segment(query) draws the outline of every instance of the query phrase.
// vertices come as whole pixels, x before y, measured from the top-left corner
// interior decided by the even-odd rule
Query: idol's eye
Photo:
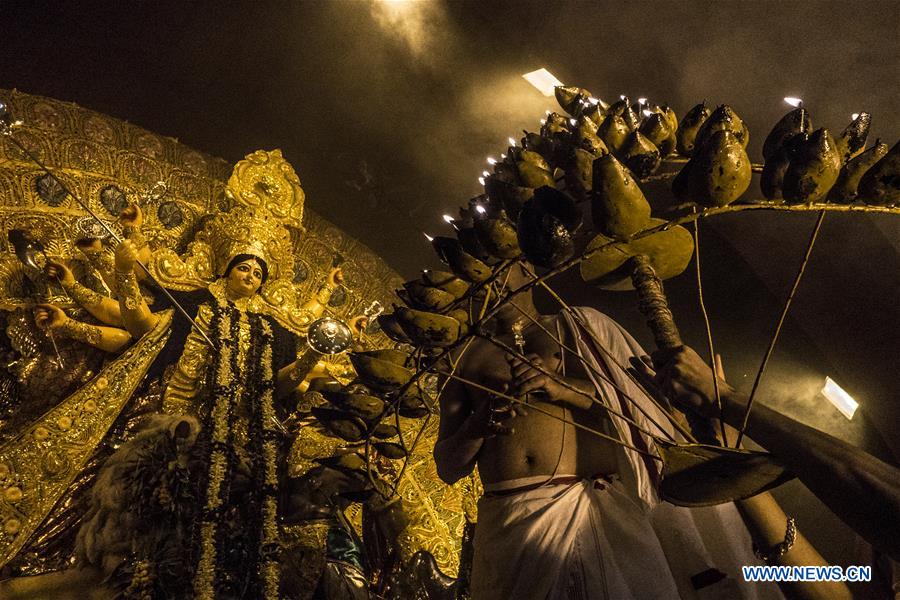
[[[241,264],[242,265],[238,265],[237,269],[240,271],[245,273],[249,271],[249,267],[247,265]]]
[[[257,279],[261,279],[262,278],[262,274],[261,271],[257,270],[254,270],[253,274]]]

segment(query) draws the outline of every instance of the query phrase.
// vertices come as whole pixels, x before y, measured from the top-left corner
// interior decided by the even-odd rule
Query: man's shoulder
[[[449,353],[444,359],[450,362],[457,364],[457,369],[460,370],[468,369],[484,360],[484,354],[489,351],[495,348],[488,340],[476,336],[468,342],[461,345]]]
[[[596,339],[609,349],[616,349],[630,355],[641,355],[645,354],[639,343],[629,334],[627,330],[610,316],[592,307],[579,306],[573,308],[576,314],[576,324],[588,329],[592,337]]]

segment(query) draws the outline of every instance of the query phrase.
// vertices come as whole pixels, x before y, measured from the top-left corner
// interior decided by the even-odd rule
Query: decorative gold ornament
[[[302,224],[305,196],[299,178],[291,165],[283,157],[279,149],[268,152],[259,150],[248,155],[241,161],[236,164],[228,181],[225,195],[238,207],[245,207],[256,215],[265,214],[270,215],[285,226],[303,232]]]
[[[218,218],[241,211],[278,224],[278,230],[288,232],[284,261],[279,257],[281,242],[263,244],[256,249],[268,253],[269,279],[246,310],[272,314],[281,324],[300,334],[311,320],[301,301],[315,297],[337,254],[343,256],[345,303],[326,307],[326,314],[343,319],[360,313],[375,300],[388,306],[402,280],[372,251],[306,207],[299,179],[278,151],[255,153],[234,167],[223,160],[205,155],[164,137],[73,104],[0,89],[0,97],[25,124],[15,134],[112,228],[118,232],[117,213],[130,202],[139,202],[145,215],[141,230],[155,255],[154,274],[173,289],[184,291],[207,288],[216,295],[220,258],[257,239],[241,232],[231,235],[232,249],[198,242],[197,235]],[[115,420],[153,352],[141,342],[102,369],[87,371],[86,352],[64,354],[73,379],[86,383],[46,414],[22,429],[0,449],[0,478],[4,488],[17,484],[23,491],[23,499],[13,506],[0,499],[0,565],[17,555],[28,537],[27,550],[49,532],[62,505],[78,486],[79,457],[88,455],[105,436],[104,424]],[[66,259],[78,279],[96,292],[105,292],[101,282],[94,286],[81,277],[95,272],[74,242],[91,231],[83,209],[56,193],[36,167],[11,145],[0,143],[0,230],[27,229],[41,240],[49,257]],[[463,519],[460,507],[472,505],[476,497],[461,486],[446,486],[436,478],[429,452],[438,431],[431,426],[421,439],[422,456],[414,456],[400,487],[411,522],[404,548],[405,557],[422,548],[433,548],[443,571],[455,575]],[[5,245],[0,256],[0,310],[25,312],[33,304],[36,280],[26,275],[22,265]],[[302,434],[286,468],[297,477],[343,443],[320,434],[306,445]],[[356,375],[343,357],[322,359],[323,372],[347,384]],[[45,380],[48,387],[62,388],[65,375],[38,368],[24,375],[30,381]],[[166,194],[147,203],[144,196],[162,180]],[[377,348],[386,342],[380,333],[368,333],[365,343]],[[412,422],[401,427],[405,439],[411,440],[417,430]],[[16,566],[35,564],[26,552],[16,557]],[[32,435],[37,427],[45,427],[47,438],[39,443]],[[22,396],[23,404],[44,396],[42,392]],[[62,415],[73,421],[66,431],[58,421]],[[247,228],[268,236],[266,228],[256,224]],[[361,516],[360,505],[354,504],[348,512]],[[45,358],[46,349],[36,348],[36,358]]]
[[[164,284],[180,289],[194,289],[205,287],[223,274],[232,258],[240,254],[250,254],[264,260],[268,266],[270,279],[293,279],[293,257],[290,230],[302,232],[303,203],[305,196],[293,168],[282,158],[280,150],[266,151],[258,150],[236,164],[224,192],[231,205],[227,212],[214,214],[197,234],[186,255],[180,258],[173,250],[161,249],[153,261]]]
[[[293,276],[293,257],[291,251],[290,235],[281,222],[268,215],[260,217],[246,209],[238,207],[229,212],[214,216],[197,236],[194,244],[206,243],[211,247],[215,274],[220,277],[225,276],[225,272],[231,260],[241,254],[249,254],[263,260],[269,268],[269,277],[274,280],[282,276],[286,277],[290,280]]]
[[[7,524],[14,520],[17,524],[15,528],[6,526],[0,537],[0,564],[4,564],[18,552],[81,470],[120,413],[122,406],[131,396],[167,338],[172,312],[166,310],[154,330],[105,367],[92,383],[84,386],[65,399],[18,435],[0,447],[0,461],[7,473],[5,479],[15,482],[0,499],[0,520]],[[60,447],[53,442],[64,440],[65,454],[55,451]]]
[[[301,222],[305,196],[293,168],[283,159],[280,150],[266,151],[258,150],[236,164],[224,194],[231,204],[227,212],[215,214],[209,218],[190,245],[186,254],[180,257],[173,250],[162,248],[155,253],[152,267],[160,282],[167,287],[186,291],[207,287],[215,295],[219,293],[217,279],[223,277],[231,260],[241,254],[249,254],[265,261],[270,276],[253,300],[252,311],[272,315],[286,328],[302,333],[315,316],[302,307],[302,297],[294,283],[294,264],[292,230],[297,237],[303,230]]]

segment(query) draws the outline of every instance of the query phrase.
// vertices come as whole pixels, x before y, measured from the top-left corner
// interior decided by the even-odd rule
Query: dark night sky
[[[300,173],[312,208],[370,244],[401,272],[414,273],[422,261],[409,249],[426,250],[423,240],[409,241],[409,231],[440,226],[440,215],[480,191],[477,181],[487,155],[501,152],[508,136],[536,125],[545,108],[557,108],[518,76],[543,65],[563,80],[586,87],[606,100],[624,93],[670,103],[681,114],[705,97],[710,104],[729,102],[749,123],[752,133],[751,156],[757,156],[766,131],[784,113],[783,95],[803,96],[815,123],[842,130],[852,112],[873,112],[875,133],[890,138],[899,130],[897,88],[888,84],[898,76],[897,2],[793,2],[628,3],[416,2],[399,14],[372,2],[13,2],[5,1],[0,54],[0,85],[66,100],[127,120],[231,161],[258,147],[281,147]]]
[[[481,191],[477,181],[487,155],[504,152],[507,137],[536,127],[545,109],[558,109],[519,77],[543,65],[566,83],[583,86],[607,101],[622,93],[672,105],[680,116],[699,101],[731,104],[750,126],[750,157],[759,162],[761,144],[771,125],[787,111],[783,96],[802,96],[815,124],[841,132],[853,111],[873,113],[873,134],[894,145],[900,132],[897,80],[900,73],[900,2],[853,2],[411,2],[403,8],[371,2],[13,2],[0,3],[0,86],[69,101],[114,116],[234,162],[253,149],[281,147],[300,175],[310,207],[374,249],[404,276],[436,263],[420,231],[444,231],[440,216]],[[781,410],[854,442],[878,446],[870,434],[873,421],[896,453],[900,453],[900,384],[897,380],[900,278],[900,218],[829,215],[763,390]],[[811,216],[751,215],[704,223],[702,250],[707,305],[730,376],[744,388],[752,379],[812,226]],[[688,273],[666,284],[687,342],[705,345],[693,281]],[[573,299],[602,307],[647,341],[632,295],[589,292],[569,283]],[[828,373],[862,400],[861,416],[849,423],[814,393]]]

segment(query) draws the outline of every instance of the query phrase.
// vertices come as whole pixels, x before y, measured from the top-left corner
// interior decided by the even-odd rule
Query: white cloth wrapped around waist
[[[480,500],[472,581],[473,599],[678,598],[685,600],[774,600],[784,598],[774,583],[743,583],[740,578],[740,566],[759,563],[751,551],[750,538],[733,503],[695,510],[659,502],[656,488],[660,475],[658,462],[622,446],[616,450],[619,476],[602,490],[585,481],[543,487],[530,481],[498,482],[484,486],[493,492]],[[581,360],[588,364],[587,374],[596,388],[598,401],[629,416],[640,428],[658,435],[675,435],[664,414],[625,372],[631,358],[647,354],[635,340],[612,319],[590,308],[578,308],[564,317]],[[611,414],[612,433],[637,448],[655,451],[654,440],[624,420]],[[692,577],[713,568],[726,577],[696,589]],[[530,488],[517,494],[509,490],[524,485]],[[647,415],[666,429],[662,430],[648,420]],[[609,381],[596,373],[608,373]]]
[[[503,599],[541,600],[572,599],[678,599],[678,593],[664,554],[642,505],[628,496],[620,481],[598,480],[542,486],[522,492],[483,496],[478,505],[479,521],[474,539],[475,553],[471,584],[472,600]]]

